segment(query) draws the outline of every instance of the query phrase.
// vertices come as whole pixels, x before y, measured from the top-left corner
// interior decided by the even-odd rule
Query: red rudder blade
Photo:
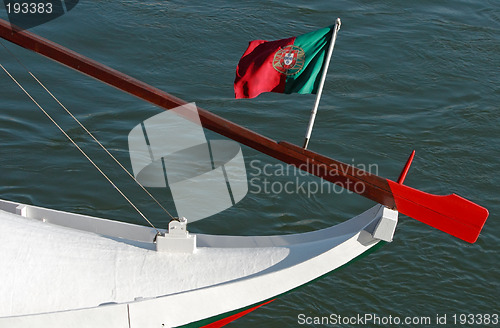
[[[429,194],[395,182],[388,180],[392,192],[394,197],[397,209],[399,212],[463,240],[472,243],[476,241],[482,229],[489,214],[487,209],[455,194],[443,196]]]

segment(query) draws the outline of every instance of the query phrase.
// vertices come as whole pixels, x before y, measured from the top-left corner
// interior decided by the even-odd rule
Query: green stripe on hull
[[[359,255],[343,265],[323,275],[304,284],[276,296],[240,309],[235,310],[202,320],[177,327],[178,328],[197,328],[205,326],[225,318],[244,311],[248,310],[257,305],[265,303],[293,292],[305,286],[313,283],[343,268],[371,254],[379,249],[388,242],[380,240],[377,244],[373,246],[368,250]]]

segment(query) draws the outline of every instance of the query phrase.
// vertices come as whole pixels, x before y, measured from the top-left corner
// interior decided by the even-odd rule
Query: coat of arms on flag
[[[304,65],[305,59],[305,53],[303,49],[297,46],[289,45],[285,47],[276,52],[273,61],[273,67],[279,72],[286,75],[292,75],[296,74],[300,72]]]

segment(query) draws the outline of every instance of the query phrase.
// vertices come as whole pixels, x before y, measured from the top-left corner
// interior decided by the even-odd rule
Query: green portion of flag
[[[319,86],[320,79],[322,70],[327,53],[329,44],[331,40],[333,31],[333,26],[324,28],[296,37],[294,41],[293,45],[301,48],[305,54],[305,60],[303,69],[296,74],[287,76],[286,78],[284,94],[296,93],[305,94],[311,93],[315,94]]]

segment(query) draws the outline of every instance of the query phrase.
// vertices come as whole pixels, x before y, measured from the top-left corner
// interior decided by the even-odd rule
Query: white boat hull
[[[152,242],[156,233],[152,228],[52,210],[0,200],[0,256],[4,264],[0,270],[0,327],[128,327],[178,327],[264,302],[311,281],[349,262],[378,244],[381,238],[391,241],[398,213],[378,205],[356,217],[333,227],[308,233],[278,236],[218,236],[197,234],[197,248],[195,254],[180,254],[156,252]]]

